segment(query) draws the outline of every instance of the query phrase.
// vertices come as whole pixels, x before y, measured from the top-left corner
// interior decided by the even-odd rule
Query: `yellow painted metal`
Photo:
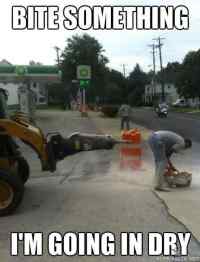
[[[4,181],[0,180],[0,210],[3,209],[7,208],[12,202],[14,197],[14,193],[12,188],[9,184]]]
[[[32,147],[37,153],[42,163],[43,167],[48,165],[48,154],[46,148],[47,142],[41,130],[37,127],[32,125],[28,122],[23,120],[23,119],[18,118],[17,121],[12,120],[8,119],[0,119],[0,135],[8,135],[12,137],[15,137],[20,139]]]

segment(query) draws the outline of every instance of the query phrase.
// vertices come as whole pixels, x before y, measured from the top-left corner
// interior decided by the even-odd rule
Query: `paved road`
[[[170,130],[178,133],[184,136],[189,137],[196,141],[196,142],[200,142],[200,116],[198,115],[191,114],[185,113],[178,113],[170,112],[167,118],[158,118],[154,111],[151,109],[138,109],[134,108],[133,122],[140,124],[150,129],[155,130]]]
[[[56,257],[49,257],[46,247],[47,233],[57,231],[62,233],[70,231],[81,232],[101,232],[110,231],[116,234],[117,253],[116,257],[61,257],[57,258],[58,261],[85,261],[102,262],[106,261],[113,262],[125,261],[123,262],[140,261],[149,262],[162,261],[162,258],[144,257],[139,258],[133,257],[123,257],[123,260],[119,255],[119,236],[120,232],[144,232],[145,236],[149,232],[183,232],[187,229],[170,216],[162,202],[155,196],[151,189],[152,185],[144,185],[141,181],[147,179],[143,175],[143,170],[139,173],[129,172],[123,172],[118,168],[119,163],[114,161],[118,159],[119,151],[108,151],[88,152],[79,154],[62,161],[58,167],[59,172],[52,175],[40,172],[39,161],[34,158],[30,151],[25,147],[23,147],[24,153],[28,159],[31,166],[32,174],[32,178],[27,183],[24,201],[18,210],[13,216],[0,218],[0,254],[2,262],[17,262],[26,261],[28,258],[21,255],[17,257],[10,257],[9,252],[9,238],[10,232],[44,232],[45,246],[44,257],[28,257],[29,261],[55,261]],[[73,131],[81,130],[83,132],[97,132],[94,122],[89,119],[81,119],[76,113],[64,112],[53,112],[43,111],[38,118],[38,125],[47,132],[51,130],[60,130],[65,136]],[[199,244],[192,237],[189,248],[189,255],[200,257],[200,249]],[[69,180],[63,180],[64,176],[69,172],[71,176]],[[146,176],[150,176],[151,172],[148,168]],[[145,243],[145,255],[147,255],[147,249]],[[166,261],[175,261],[170,259]]]

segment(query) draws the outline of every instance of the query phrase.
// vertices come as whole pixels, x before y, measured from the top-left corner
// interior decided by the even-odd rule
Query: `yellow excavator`
[[[75,133],[64,139],[59,133],[50,133],[45,136],[40,128],[35,125],[31,124],[23,113],[16,113],[14,117],[10,118],[7,116],[6,109],[7,108],[6,101],[7,95],[4,89],[0,89],[0,216],[4,216],[13,213],[22,201],[24,193],[24,183],[28,180],[30,171],[28,163],[21,153],[20,149],[15,140],[16,137],[32,148],[37,154],[41,162],[42,171],[46,171],[55,172],[57,162],[64,159],[65,157],[84,151],[103,149],[112,149],[115,144],[120,143],[130,143],[125,141],[118,141],[107,135],[99,135]]]

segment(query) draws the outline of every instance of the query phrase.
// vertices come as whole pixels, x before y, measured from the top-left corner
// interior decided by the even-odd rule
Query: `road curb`
[[[169,215],[170,216],[183,226],[184,226],[187,232],[190,232],[194,239],[200,244],[200,236],[196,234],[193,230],[190,229],[190,226],[186,225],[188,223],[185,223],[175,215],[172,209],[172,207],[171,209],[167,203],[167,201],[163,199],[162,194],[157,192],[154,190],[152,190],[153,194],[158,198],[156,199],[159,199],[165,207],[167,212]],[[170,193],[172,193],[171,191]]]

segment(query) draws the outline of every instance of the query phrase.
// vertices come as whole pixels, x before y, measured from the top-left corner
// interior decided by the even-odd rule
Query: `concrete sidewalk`
[[[185,170],[193,174],[193,179],[191,187],[187,188],[178,189],[174,189],[172,193],[155,193],[162,199],[163,199],[168,207],[170,214],[177,218],[181,222],[186,226],[188,230],[192,232],[195,238],[200,242],[200,211],[199,207],[200,195],[200,178],[199,176],[200,172],[200,168],[199,157],[200,147],[199,143],[193,143],[193,148],[189,151],[182,155],[178,155],[174,157],[173,161],[179,170]]]
[[[191,172],[193,175],[193,181],[191,187],[187,188],[177,189],[172,189],[172,192],[155,192],[156,195],[164,202],[168,209],[168,212],[188,229],[188,231],[192,232],[193,236],[200,242],[200,211],[199,207],[200,191],[200,177],[199,179],[200,167],[199,158],[200,146],[197,142],[193,144],[193,149],[181,155],[176,155],[172,160],[175,165],[179,170]],[[143,160],[143,166],[140,172],[141,176],[133,175],[138,172],[134,172],[126,171],[130,174],[124,177],[131,180],[140,185],[147,186],[151,191],[153,187],[153,181],[154,167],[152,155],[147,143],[147,138],[152,131],[132,123],[132,128],[136,127],[140,129],[142,133],[143,142],[142,146],[144,151],[142,158]],[[111,134],[115,137],[120,138],[120,119],[115,119],[100,117],[96,114],[90,112],[90,116],[95,123],[95,124],[102,132]]]

